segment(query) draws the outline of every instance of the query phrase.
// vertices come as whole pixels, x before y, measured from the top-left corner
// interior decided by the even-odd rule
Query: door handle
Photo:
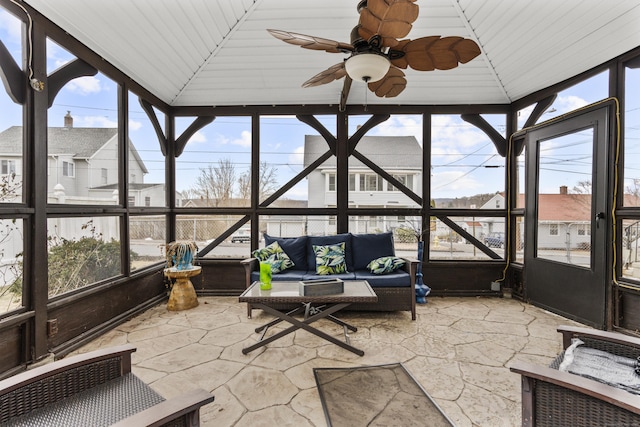
[[[595,215],[596,225],[596,227],[599,228],[600,219],[601,220],[606,218],[604,217],[606,217],[604,212],[600,212]]]

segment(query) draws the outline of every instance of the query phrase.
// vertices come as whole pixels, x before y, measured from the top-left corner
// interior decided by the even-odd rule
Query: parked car
[[[231,235],[231,243],[239,243],[250,242],[251,238],[251,235],[250,228],[241,228]]]
[[[505,246],[505,233],[503,232],[491,232],[493,233],[489,233],[489,235],[485,237],[484,242],[486,246],[491,247],[504,248]]]

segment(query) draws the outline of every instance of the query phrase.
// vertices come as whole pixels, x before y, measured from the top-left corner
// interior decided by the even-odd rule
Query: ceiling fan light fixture
[[[388,71],[390,66],[390,62],[386,56],[374,53],[360,53],[352,56],[346,60],[345,65],[346,72],[353,81],[362,81],[368,83],[378,81],[384,77]]]

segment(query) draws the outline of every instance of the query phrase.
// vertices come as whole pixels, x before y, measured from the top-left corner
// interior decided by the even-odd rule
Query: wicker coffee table
[[[367,281],[344,281],[344,293],[338,294],[315,296],[300,296],[298,282],[289,282],[273,281],[271,290],[260,290],[260,282],[255,282],[240,295],[239,302],[245,302],[275,316],[276,319],[255,329],[256,333],[262,332],[260,339],[257,343],[243,349],[243,355],[266,345],[299,329],[303,329],[315,335],[335,344],[360,356],[364,356],[364,351],[356,348],[350,344],[348,331],[357,332],[357,328],[337,318],[332,315],[353,303],[377,303],[377,296],[370,286]],[[345,340],[340,340],[310,325],[320,319],[328,319],[343,327]],[[285,313],[270,307],[269,304],[281,304],[284,303],[300,303],[300,307]],[[268,328],[283,321],[290,323],[290,327],[268,337],[265,337]],[[304,312],[304,318],[301,322],[293,316]]]

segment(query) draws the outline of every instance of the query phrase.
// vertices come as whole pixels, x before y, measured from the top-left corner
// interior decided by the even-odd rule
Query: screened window
[[[332,173],[328,175],[328,191],[336,191],[336,175]]]
[[[16,173],[16,162],[13,160],[2,160],[1,163],[1,171],[0,173],[3,175],[7,175]]]
[[[377,175],[369,174],[360,174],[360,191],[382,191],[382,181]]]
[[[63,176],[68,177],[75,177],[75,167],[74,163],[64,161],[62,162],[63,170]]]
[[[556,236],[559,234],[559,229],[558,224],[549,224],[549,235]]]

